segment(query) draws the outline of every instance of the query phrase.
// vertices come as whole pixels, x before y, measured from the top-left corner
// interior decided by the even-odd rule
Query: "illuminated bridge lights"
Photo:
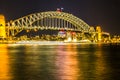
[[[17,35],[21,34],[26,38],[34,34],[38,34],[36,36],[38,36],[42,39],[43,38],[45,38],[49,40],[48,37],[48,35],[40,36],[41,34],[38,33],[41,33],[45,31],[46,32],[51,32],[53,33],[54,31],[58,31],[58,36],[52,36],[52,38],[59,39],[58,37],[62,36],[60,37],[64,38],[63,37],[69,40],[70,42],[70,40],[75,41],[79,40],[88,39],[92,41],[93,40],[97,41],[97,40],[101,41],[103,37],[102,34],[106,35],[111,36],[107,34],[109,33],[101,32],[100,26],[97,26],[96,30],[95,31],[94,27],[90,27],[89,25],[79,18],[71,14],[63,12],[53,11],[49,11],[47,12],[43,12],[31,14],[20,18],[9,22],[7,24],[6,22],[6,27],[0,28],[0,29],[2,32],[0,35],[1,36],[5,38],[7,36],[8,38],[12,38],[13,39],[17,37]],[[0,25],[1,26],[3,26],[5,24],[5,20],[1,19],[3,20],[1,21],[0,22],[4,22]],[[103,39],[106,40],[106,39],[107,38]],[[5,29],[3,28],[7,28]],[[6,30],[6,32],[4,31]]]
[[[9,31],[14,34],[14,35],[19,33],[20,32],[22,31],[19,29],[30,29],[35,28],[32,26],[35,26],[42,29],[54,29],[52,30],[56,29],[58,30],[62,29],[69,30],[74,30],[72,31],[76,30],[80,31],[85,30],[83,31],[88,31],[89,27],[89,25],[87,24],[82,20],[71,14],[63,12],[57,13],[59,12],[53,11],[50,11],[46,12],[37,13],[29,15],[28,15],[18,19],[11,22],[9,22],[6,24],[8,28],[9,26],[10,28],[9,28],[10,30]],[[11,31],[11,27],[13,27],[14,31],[12,30]],[[11,33],[10,35],[12,35]]]

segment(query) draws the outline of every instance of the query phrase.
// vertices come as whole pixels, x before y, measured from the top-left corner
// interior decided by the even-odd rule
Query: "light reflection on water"
[[[7,46],[3,44],[4,45],[0,45],[0,80],[10,80],[11,75],[10,77],[10,71],[9,58],[8,53]]]
[[[81,44],[76,45],[72,44],[62,45],[14,45],[0,44],[0,80],[119,80],[120,68],[119,70],[120,64],[120,45],[109,45]]]
[[[77,59],[76,57],[77,57],[76,45],[69,45],[65,46],[58,46],[57,50],[58,48],[57,52],[56,61],[57,73],[56,71],[57,77],[61,80],[78,80],[78,76],[82,75],[81,74],[77,72],[79,71]]]

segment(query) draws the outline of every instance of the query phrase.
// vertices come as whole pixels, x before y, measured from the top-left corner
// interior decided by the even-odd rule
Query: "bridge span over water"
[[[6,34],[7,38],[12,38],[16,37],[16,36],[24,31],[28,32],[32,30],[37,31],[49,30],[53,31],[57,30],[58,31],[63,30],[67,32],[76,32],[80,34],[76,34],[76,38],[83,37],[85,37],[86,36],[85,33],[87,33],[87,38],[87,39],[94,40],[96,38],[97,40],[101,40],[101,35],[104,34],[106,35],[106,33],[102,32],[99,26],[95,31],[94,27],[91,27],[85,22],[81,19],[77,17],[72,14],[64,12],[52,11],[46,11],[48,12],[43,12],[35,13],[19,18],[15,20],[12,20],[6,23],[5,22],[4,17],[3,19],[2,26],[4,26],[0,28],[0,30],[4,33],[0,35],[3,39],[4,38]],[[109,35],[108,33],[107,35]]]
[[[53,11],[49,11],[47,12],[43,12],[31,14],[20,18],[12,21],[8,22],[6,25],[9,31],[8,30],[9,34],[10,35],[14,36],[16,35],[22,31],[22,30],[37,29],[42,29],[40,30],[44,29],[59,30],[63,29],[64,30],[78,31],[83,32],[90,32],[90,27],[90,26],[81,19],[71,14],[63,12]],[[96,30],[92,29],[91,31],[93,32]]]

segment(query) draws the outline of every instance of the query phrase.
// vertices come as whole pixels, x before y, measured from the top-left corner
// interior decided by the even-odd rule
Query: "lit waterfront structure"
[[[0,13],[0,39],[5,39],[6,37],[6,30],[5,23],[5,19],[4,15],[1,15]]]
[[[8,22],[4,28],[4,29],[2,28],[3,31],[0,34],[1,35],[9,41],[14,40],[33,40],[31,39],[40,40],[54,40],[58,41],[60,40],[65,41],[62,39],[60,39],[59,35],[49,36],[51,35],[39,35],[40,32],[47,30],[48,33],[50,30],[54,31],[58,31],[64,30],[66,34],[66,37],[64,34],[64,39],[71,41],[76,41],[77,39],[79,43],[80,40],[86,40],[86,39],[92,42],[105,42],[109,40],[110,40],[110,34],[102,31],[100,26],[97,26],[95,31],[94,27],[91,27],[81,19],[71,14],[63,12],[55,11],[50,11],[46,12],[43,12],[31,14],[15,20]],[[3,20],[1,22],[5,25],[5,19],[1,19]],[[36,36],[32,36],[36,34],[37,33],[39,33]],[[107,38],[103,36],[103,35],[107,35]],[[74,35],[72,34],[75,33]],[[2,17],[4,17],[3,15]],[[7,38],[6,36],[7,34]],[[31,33],[33,34],[30,34]],[[23,35],[20,35],[21,34]]]
[[[99,26],[96,27],[96,32],[98,32],[97,35],[97,40],[100,41],[101,41],[102,37],[101,39],[102,33],[101,35],[102,30],[101,32],[101,27]]]

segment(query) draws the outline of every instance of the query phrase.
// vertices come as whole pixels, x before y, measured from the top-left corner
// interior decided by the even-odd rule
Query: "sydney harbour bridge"
[[[25,36],[26,35],[28,35],[24,33],[26,32],[27,33],[31,33],[31,31],[34,31],[34,33],[36,32],[40,32],[44,30],[51,31],[58,31],[59,34],[60,31],[64,31],[65,32],[60,34],[62,35],[58,35],[62,37],[64,36],[65,38],[66,39],[70,37],[80,40],[85,39],[87,39],[91,41],[95,40],[98,41],[102,40],[102,35],[106,35],[109,36],[109,33],[103,32],[102,31],[100,27],[99,26],[95,29],[94,27],[91,27],[81,19],[77,17],[72,14],[66,13],[67,12],[51,11],[46,11],[48,12],[43,12],[31,14],[20,18],[12,21],[10,21],[6,23],[5,22],[4,17],[2,21],[2,23],[1,23],[3,27],[0,27],[0,31],[2,32],[0,35],[1,38],[7,38],[11,40],[11,39],[18,38],[19,40],[20,36],[17,36],[21,34],[20,33]],[[26,36],[26,40],[27,38],[29,36]],[[39,35],[38,33],[37,35]],[[39,37],[41,37],[40,35]]]

